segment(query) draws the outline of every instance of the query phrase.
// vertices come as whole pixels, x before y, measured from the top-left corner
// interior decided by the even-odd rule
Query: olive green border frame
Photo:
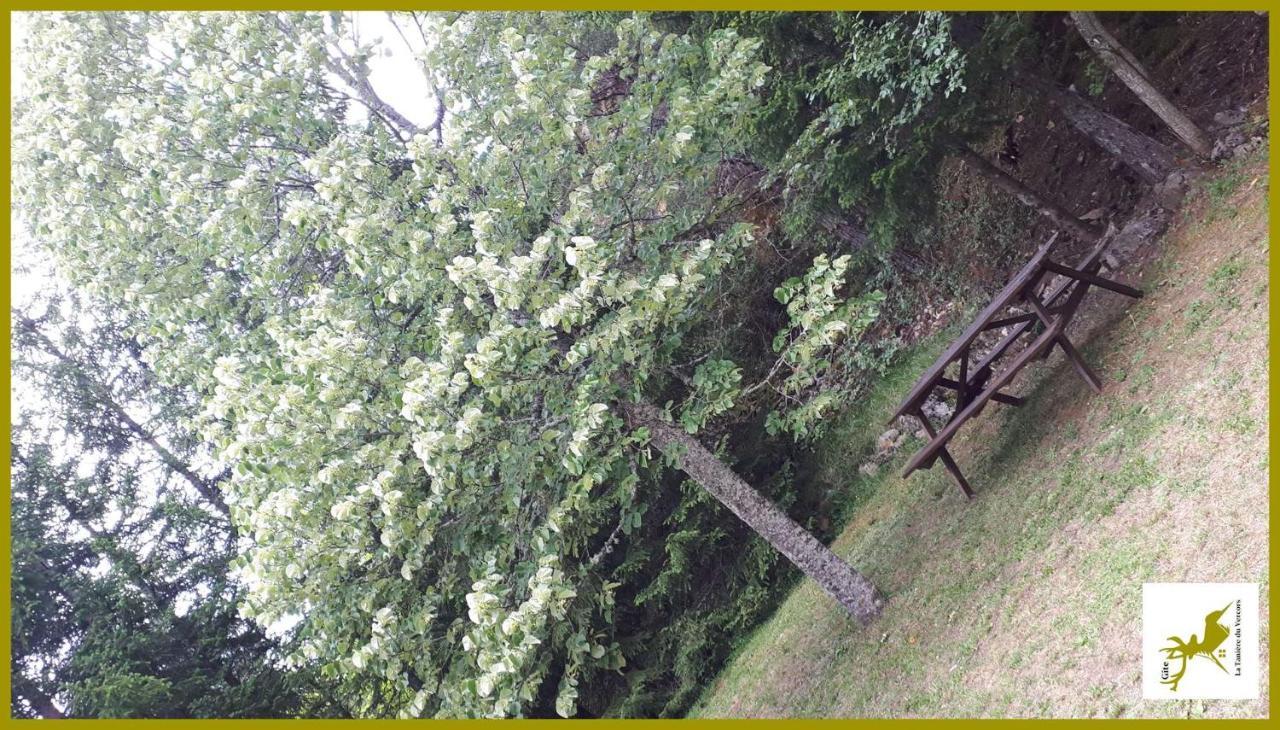
[[[1152,2],[1148,0],[1120,0],[1116,3],[1031,0],[996,2],[977,0],[939,0],[853,2],[836,0],[711,0],[587,0],[552,0],[519,2],[496,0],[451,0],[443,2],[356,0],[335,3],[322,0],[268,0],[258,3],[235,0],[208,2],[149,0],[116,3],[108,0],[53,0],[46,2],[0,0],[0,41],[10,49],[12,12],[48,10],[315,10],[346,9],[375,10],[406,9],[465,10],[826,10],[849,9],[878,10],[1021,10],[1060,11],[1070,9],[1204,11],[1269,11],[1269,76],[1273,82],[1280,67],[1280,58],[1275,49],[1280,23],[1274,11],[1280,8],[1280,0],[1217,0]],[[0,723],[31,727],[31,723],[54,722],[60,727],[132,727],[140,724],[155,727],[179,724],[185,727],[280,727],[286,724],[331,727],[403,722],[431,722],[438,726],[504,722],[495,720],[231,720],[17,720],[10,718],[10,664],[4,661],[0,686]],[[696,727],[718,726],[787,728],[820,725],[947,725],[963,727],[980,723],[1010,723],[1006,720],[954,719],[790,719],[768,720],[738,719],[708,720],[580,720],[595,725],[679,723]],[[0,655],[8,659],[10,647],[9,471],[4,472],[5,493],[0,501],[0,579]],[[12,78],[7,66],[0,82],[6,100],[0,164],[10,172]],[[7,393],[11,387],[10,316],[0,319],[0,337],[4,342],[5,367],[0,372],[0,384]],[[1115,720],[1132,724],[1194,722],[1215,725],[1262,725],[1266,719],[1219,719],[1215,720]],[[0,457],[9,464],[10,399],[6,397],[0,407],[7,435],[0,442]],[[0,220],[0,249],[11,258],[10,215]],[[0,295],[10,302],[12,261],[0,275]],[[1269,594],[1274,590],[1276,563],[1275,541],[1269,541]],[[1280,301],[1275,288],[1279,278],[1268,257],[1271,309]],[[1085,719],[1034,720],[1041,728],[1092,722]],[[1268,668],[1276,635],[1274,614],[1269,619]],[[11,202],[11,177],[6,175],[2,200],[7,211]],[[1269,671],[1268,716],[1276,688],[1275,671]],[[1273,120],[1279,107],[1269,84],[1269,115]],[[1275,351],[1278,336],[1269,326],[1269,354]],[[1276,451],[1277,435],[1269,430],[1269,452]],[[1280,227],[1272,216],[1269,221],[1271,240]],[[1274,190],[1277,174],[1269,164],[1270,190]],[[1269,426],[1277,410],[1274,400],[1269,401]],[[1270,527],[1275,528],[1278,519],[1273,509],[1269,513]],[[1268,140],[1273,158],[1277,143],[1273,133]],[[1268,368],[1269,390],[1275,383],[1275,372]],[[1268,469],[1268,495],[1274,486]],[[548,722],[539,720],[518,720],[514,722]]]

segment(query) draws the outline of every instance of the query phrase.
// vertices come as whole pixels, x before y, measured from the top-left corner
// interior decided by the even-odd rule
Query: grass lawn
[[[902,480],[900,467],[920,443],[912,441],[872,477],[857,472],[871,441],[917,374],[937,355],[950,331],[923,344],[818,446],[816,477],[847,491],[851,518],[833,547],[883,588],[890,600],[881,618],[860,629],[812,581],[802,581],[771,618],[747,638],[690,713],[701,717],[868,716],[1246,717],[1267,715],[1269,670],[1263,658],[1261,698],[1254,701],[1143,701],[1140,688],[1141,598],[1143,582],[1260,582],[1264,658],[1268,653],[1268,196],[1266,160],[1252,160],[1215,173],[1204,181],[1141,272],[1127,267],[1120,277],[1139,284],[1148,296],[1136,302],[1095,289],[1071,335],[1105,383],[1096,396],[1058,352],[1023,371],[1011,392],[1028,397],[1022,409],[992,404],[950,446],[979,495],[968,503],[940,465]]]

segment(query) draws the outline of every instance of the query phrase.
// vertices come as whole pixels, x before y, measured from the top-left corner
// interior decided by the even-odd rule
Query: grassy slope
[[[936,337],[910,358],[823,445],[817,478],[843,483],[857,507],[834,547],[882,586],[891,599],[881,619],[860,630],[809,580],[799,585],[771,619],[750,636],[693,709],[697,716],[1257,716],[1267,713],[1265,661],[1260,701],[1142,701],[1139,670],[1141,585],[1145,581],[1245,581],[1262,583],[1263,653],[1267,653],[1268,538],[1267,439],[1268,238],[1266,161],[1252,161],[1208,179],[1139,279],[1148,296],[1137,303],[1097,289],[1072,337],[1105,381],[1103,395],[1094,395],[1058,353],[1023,372],[1013,391],[1029,396],[1025,408],[989,407],[951,447],[980,495],[967,504],[941,467],[900,479],[900,466],[919,443],[912,442],[874,478],[857,474],[857,466],[900,395],[941,345]]]

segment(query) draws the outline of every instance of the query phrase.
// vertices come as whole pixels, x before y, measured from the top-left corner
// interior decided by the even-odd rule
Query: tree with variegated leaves
[[[622,19],[613,40],[594,53],[570,44],[578,19],[555,15],[415,16],[405,23],[424,40],[419,62],[439,95],[435,123],[419,126],[379,98],[367,76],[371,46],[350,43],[346,19],[335,15],[135,14],[49,15],[34,22],[32,42],[43,54],[28,72],[32,90],[16,118],[16,192],[25,222],[73,280],[144,319],[145,358],[162,377],[201,393],[204,407],[194,423],[231,472],[224,497],[244,542],[236,576],[246,585],[245,616],[297,638],[296,664],[313,664],[343,685],[350,706],[366,715],[500,716],[521,715],[549,696],[558,714],[572,716],[583,671],[623,667],[626,658],[609,638],[614,586],[596,567],[619,529],[638,520],[637,493],[667,466],[676,466],[741,517],[863,622],[874,616],[883,600],[868,581],[743,481],[691,434],[735,402],[736,370],[722,361],[705,362],[687,389],[672,381],[668,366],[718,277],[735,264],[753,236],[735,217],[742,201],[720,181],[719,165],[741,145],[740,127],[766,75],[754,42],[724,30],[699,41],[656,31],[642,16]],[[793,315],[803,352],[785,364],[802,389],[818,350],[870,320],[832,302],[838,291],[820,272]]]

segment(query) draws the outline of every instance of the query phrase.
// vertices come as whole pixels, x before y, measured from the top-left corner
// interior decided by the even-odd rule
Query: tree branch
[[[167,467],[184,478],[210,504],[224,515],[229,515],[229,509],[217,488],[217,480],[208,480],[195,473],[191,467],[161,443],[156,436],[131,417],[101,384],[91,379],[84,371],[84,367],[64,352],[40,329],[36,322],[25,315],[20,315],[17,324],[20,329],[40,341],[45,351],[71,370],[79,384],[101,405],[114,415],[130,433],[149,446]]]

